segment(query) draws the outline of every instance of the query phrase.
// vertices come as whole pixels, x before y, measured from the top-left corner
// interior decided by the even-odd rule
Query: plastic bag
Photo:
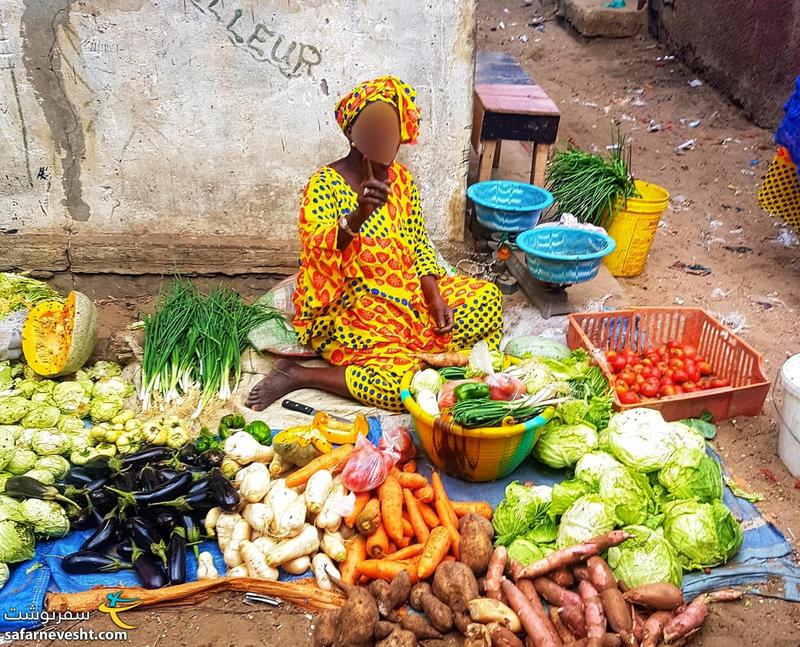
[[[356,441],[356,445],[342,472],[342,481],[346,488],[354,492],[360,492],[372,490],[380,486],[385,480],[394,464],[398,461],[399,455],[394,448],[380,449],[371,443],[366,437],[359,435]]]
[[[0,361],[18,359],[22,354],[21,339],[23,326],[28,314],[28,309],[15,311],[15,312],[0,320]]]
[[[490,388],[490,399],[498,401],[512,401],[526,394],[526,384],[519,379],[504,373],[497,374],[486,376],[485,382]]]
[[[446,381],[441,388],[438,395],[438,400],[439,408],[443,411],[450,409],[455,405],[455,397],[454,392],[455,388],[462,384],[470,382],[481,382],[482,380],[475,378],[470,379]]]
[[[388,417],[384,422],[384,429],[380,440],[378,444],[378,449],[383,450],[391,450],[397,453],[399,457],[398,462],[404,463],[413,458],[416,454],[416,448],[414,445],[412,436],[407,426],[398,422],[389,422]]]
[[[300,344],[297,336],[292,325],[294,314],[293,296],[297,283],[296,275],[283,280],[255,303],[277,309],[284,315],[283,319],[271,319],[251,330],[248,335],[248,339],[253,347],[260,352],[267,352],[278,355],[294,357],[312,357],[316,355],[314,351]]]

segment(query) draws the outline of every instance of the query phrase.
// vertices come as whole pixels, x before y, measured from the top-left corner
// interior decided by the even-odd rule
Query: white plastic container
[[[778,443],[778,449],[780,458],[794,477],[800,477],[800,354],[796,354],[790,358],[783,364],[780,375],[782,386],[782,403],[780,409],[780,423]]]

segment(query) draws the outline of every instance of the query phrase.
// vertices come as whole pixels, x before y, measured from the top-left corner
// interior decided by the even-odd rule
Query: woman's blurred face
[[[400,127],[398,114],[395,107],[382,101],[374,101],[364,108],[358,116],[350,132],[350,138],[355,147],[370,160],[386,166],[390,165],[394,160],[400,145]]]

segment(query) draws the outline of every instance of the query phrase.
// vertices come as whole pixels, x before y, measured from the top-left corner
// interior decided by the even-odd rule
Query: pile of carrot
[[[454,502],[449,499],[438,473],[434,472],[430,480],[417,472],[415,460],[410,460],[402,465],[402,469],[393,468],[382,485],[376,490],[357,494],[355,508],[343,521],[347,527],[357,530],[357,534],[346,542],[346,559],[340,565],[342,580],[351,584],[359,583],[364,584],[376,579],[391,580],[402,570],[408,570],[414,582],[430,577],[441,562],[458,558],[460,540],[459,518],[469,513],[476,513],[491,520],[492,508],[488,502]]]

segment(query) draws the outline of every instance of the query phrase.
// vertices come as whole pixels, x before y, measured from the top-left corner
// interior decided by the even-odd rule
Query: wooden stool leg
[[[535,185],[544,188],[546,172],[546,167],[549,155],[550,148],[550,144],[535,144],[532,157],[532,164],[530,182]]]
[[[483,150],[480,158],[479,171],[479,181],[486,181],[491,179],[492,173],[492,167],[495,153],[498,141],[485,141],[483,144]]]
[[[501,147],[502,141],[497,141],[496,148],[494,154],[492,168],[496,170],[499,166],[501,151]]]

